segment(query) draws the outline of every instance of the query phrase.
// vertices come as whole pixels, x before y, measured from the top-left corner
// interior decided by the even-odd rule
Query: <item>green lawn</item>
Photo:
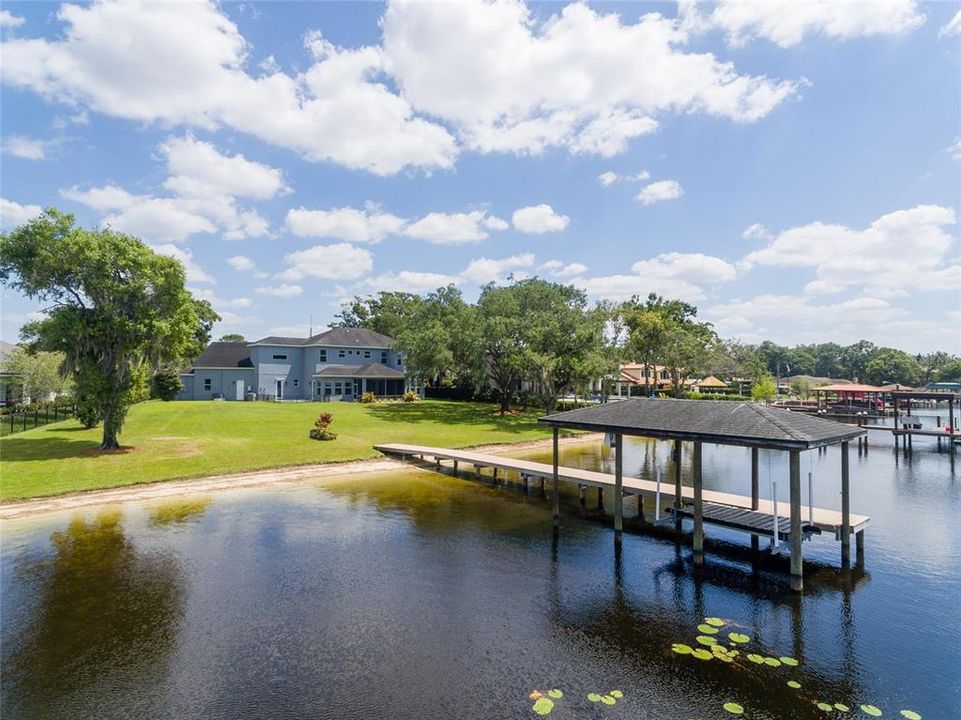
[[[363,405],[358,403],[170,402],[151,401],[132,407],[120,437],[124,450],[103,454],[97,451],[101,429],[85,430],[74,420],[59,422],[0,439],[0,501],[174,479],[301,464],[344,461],[378,456],[371,445],[388,441],[458,447],[546,438],[550,431],[536,424],[537,410],[517,416],[496,417],[494,405],[432,401]],[[321,411],[333,412],[336,441],[309,440],[308,431]]]

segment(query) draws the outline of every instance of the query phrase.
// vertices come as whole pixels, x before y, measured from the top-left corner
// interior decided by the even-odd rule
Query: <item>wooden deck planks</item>
[[[373,448],[387,455],[415,456],[464,462],[481,467],[489,467],[518,472],[528,476],[549,479],[553,477],[553,465],[471,451],[402,444],[378,444]],[[615,484],[614,475],[568,467],[558,467],[559,479],[566,482],[602,488],[613,488]],[[812,523],[808,521],[808,506],[802,505],[802,522],[822,532],[832,533],[839,537],[842,523],[841,511],[814,507]],[[712,504],[751,510],[751,497],[704,489],[703,498],[705,505]],[[623,480],[624,493],[652,496],[656,494],[656,485],[654,481],[625,476]],[[851,513],[850,520],[852,534],[859,532],[870,524],[870,517]],[[662,507],[668,507],[667,499],[674,499],[674,488],[672,482],[661,482]],[[761,516],[772,517],[773,503],[769,500],[759,499],[757,513]],[[789,513],[788,498],[778,500],[779,516],[787,517]],[[693,488],[682,487],[682,501],[693,501]],[[745,481],[751,480],[748,473]]]

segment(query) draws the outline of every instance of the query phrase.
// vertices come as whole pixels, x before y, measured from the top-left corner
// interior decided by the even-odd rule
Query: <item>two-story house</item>
[[[370,330],[355,328],[335,328],[308,338],[268,337],[249,343],[212,342],[181,378],[184,386],[177,399],[192,400],[211,399],[242,400],[252,394],[261,399],[292,400],[358,400],[364,392],[372,392],[379,397],[401,396],[408,389],[421,389],[406,375],[403,355],[393,349],[394,339]]]

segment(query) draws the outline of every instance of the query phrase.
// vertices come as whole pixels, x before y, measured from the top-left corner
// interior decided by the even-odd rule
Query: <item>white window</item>
[[[327,350],[325,349],[320,349],[319,354],[319,362],[327,362]]]
[[[388,354],[386,350],[381,351],[381,363],[383,364],[387,364],[388,362]]]
[[[339,358],[343,358],[347,355],[346,354],[345,350],[341,349],[338,352],[338,356]]]
[[[371,358],[371,351],[369,350],[365,350],[363,354],[363,357],[368,359]]]
[[[337,395],[341,395],[343,392],[343,384],[340,382],[335,382],[334,385],[334,394]]]
[[[296,377],[293,381],[293,386],[295,387],[299,387],[299,379],[296,379]],[[773,533],[773,529],[772,527],[772,531]]]
[[[205,378],[203,387],[205,391],[209,391],[212,390],[212,379],[210,378]]]

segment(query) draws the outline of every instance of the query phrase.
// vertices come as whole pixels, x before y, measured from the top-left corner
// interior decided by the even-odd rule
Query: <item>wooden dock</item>
[[[479,469],[484,468],[517,473],[523,478],[553,479],[553,465],[471,451],[403,444],[378,444],[373,448],[386,455],[404,458],[415,457],[425,461],[430,460],[439,468],[442,461],[452,462],[455,470],[461,462]],[[710,515],[727,518],[727,527],[759,535],[772,536],[774,505],[770,500],[760,499],[753,510],[751,497],[709,490],[703,490],[704,522],[713,522]],[[841,538],[842,516],[841,511],[805,506],[803,510],[803,526],[807,532],[830,533],[837,539]],[[578,485],[613,490],[615,486],[615,475],[567,467],[558,467],[558,480]],[[623,476],[623,494],[653,497],[658,493],[657,483],[652,480]],[[789,502],[781,499],[778,503],[780,538],[786,538],[789,531]],[[861,533],[870,523],[870,517],[851,513],[850,518],[850,532],[855,533],[860,542]],[[665,514],[674,497],[674,483],[661,481],[660,493]],[[694,497],[693,487],[682,487],[682,506],[692,502]],[[736,523],[733,516],[723,515],[722,510],[731,508],[741,510]],[[708,506],[714,507],[717,512],[708,512]],[[687,514],[683,507],[680,514]]]

